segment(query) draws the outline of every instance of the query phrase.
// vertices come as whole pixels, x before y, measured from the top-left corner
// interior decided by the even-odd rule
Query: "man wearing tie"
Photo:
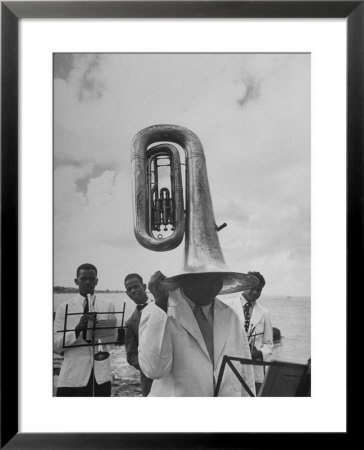
[[[179,287],[169,293],[163,283],[165,276],[158,270],[151,278],[148,286],[155,299],[155,303],[149,305],[143,310],[139,330],[139,364],[144,373],[154,380],[149,396],[183,396],[187,397],[198,396],[213,396],[218,375],[224,355],[247,358],[251,357],[246,335],[241,333],[241,322],[235,311],[216,298],[223,285],[223,276],[218,274],[193,274],[179,276]],[[225,370],[218,396],[248,396],[249,394],[231,370]],[[235,367],[244,380],[251,394],[255,394],[254,376],[252,366],[235,363]]]
[[[56,313],[54,324],[54,351],[58,353],[64,353],[64,359],[59,376],[56,395],[64,397],[75,397],[88,396],[105,397],[111,395],[111,381],[112,375],[110,361],[110,357],[102,361],[94,360],[92,346],[84,346],[76,347],[76,345],[88,344],[86,336],[89,321],[95,320],[95,312],[109,312],[102,315],[102,319],[115,319],[115,308],[113,303],[105,299],[95,295],[95,287],[98,281],[96,266],[86,263],[78,267],[76,274],[75,283],[78,287],[79,292],[76,296],[60,305]],[[64,330],[66,308],[68,304],[68,313],[66,327],[67,333],[58,332]],[[91,307],[93,312],[89,312]]]
[[[127,294],[136,305],[135,309],[131,316],[126,323],[125,342],[125,346],[128,363],[140,371],[140,378],[142,393],[143,396],[148,396],[153,380],[145,376],[141,370],[139,365],[138,354],[139,336],[138,338],[139,330],[139,325],[142,313],[142,311],[150,302],[146,293],[146,287],[141,276],[135,273],[131,273],[126,276],[124,282]]]
[[[265,285],[265,278],[258,272],[249,272],[247,273],[253,275],[261,281],[258,287],[244,291],[241,295],[239,300],[244,316],[244,329],[247,334],[253,360],[267,360],[272,353],[273,347],[273,330],[268,310],[257,303],[257,301],[261,295],[262,290]],[[256,365],[254,368],[257,395],[264,378],[264,367]]]

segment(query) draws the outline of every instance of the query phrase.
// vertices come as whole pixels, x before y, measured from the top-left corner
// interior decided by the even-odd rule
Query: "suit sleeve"
[[[63,341],[65,335],[65,342],[64,342],[66,346],[70,346],[81,343],[82,338],[80,334],[77,338],[74,330],[64,333],[59,331],[64,330],[65,320],[65,313],[66,303],[60,305],[56,313],[54,324],[54,351],[57,353],[61,353],[68,350],[63,347]],[[67,325],[67,329],[69,329],[69,325]]]
[[[125,339],[125,345],[127,360],[128,364],[140,370],[139,362],[138,357],[138,336],[132,328],[130,319],[126,324]]]
[[[152,302],[143,310],[139,327],[139,364],[142,371],[148,378],[157,379],[164,377],[169,373],[172,367],[172,357],[173,353],[171,332],[169,319],[166,313]]]
[[[273,330],[270,318],[268,311],[267,310],[264,314],[264,331],[263,335],[262,344],[259,349],[262,352],[263,356],[263,360],[265,360],[272,354],[273,350]]]

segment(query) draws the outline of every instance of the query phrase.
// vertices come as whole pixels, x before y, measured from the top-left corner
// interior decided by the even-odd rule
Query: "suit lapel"
[[[215,367],[217,367],[218,362],[226,344],[227,331],[231,325],[229,322],[230,316],[230,308],[226,305],[216,298],[214,306],[214,359]]]
[[[84,298],[80,296],[79,297],[75,297],[71,300],[70,304],[72,308],[72,312],[83,312],[84,308]]]
[[[193,312],[190,306],[185,299],[179,289],[177,289],[170,294],[169,303],[169,315],[175,318],[198,343],[208,358],[210,359],[206,345],[195,317]]]
[[[261,309],[257,303],[255,303],[252,313],[251,319],[250,322],[250,329],[254,328],[260,320],[262,316],[263,313]]]
[[[95,294],[95,299],[93,305],[94,311],[99,312],[105,312],[103,300],[96,295]]]
[[[79,314],[71,315],[67,317],[67,324],[68,322],[67,328],[72,328],[74,324],[75,325],[77,325],[81,318],[84,310],[84,304],[83,306],[84,298],[80,296],[78,296],[73,298],[69,304],[69,305],[68,313],[81,313],[78,315]],[[71,327],[70,324],[72,324],[72,325]]]

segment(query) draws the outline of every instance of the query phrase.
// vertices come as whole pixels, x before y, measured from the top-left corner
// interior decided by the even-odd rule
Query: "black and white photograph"
[[[1,3],[2,100],[1,127],[2,244],[1,311],[1,448],[230,448],[296,444],[319,434],[347,435],[351,425],[348,415],[348,340],[349,334],[348,305],[362,273],[362,203],[363,32],[364,6],[362,1],[131,1],[12,1]]]
[[[310,397],[311,390],[311,55],[307,53],[53,53],[53,397]]]

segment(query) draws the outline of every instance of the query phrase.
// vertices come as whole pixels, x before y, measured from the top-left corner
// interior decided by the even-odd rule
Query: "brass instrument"
[[[107,351],[102,343],[101,339],[98,339],[97,351],[94,356],[94,359],[97,361],[102,361],[106,359],[110,356],[109,352]]]
[[[133,186],[134,232],[137,240],[145,248],[156,251],[164,251],[176,248],[181,242],[185,234],[184,267],[180,274],[167,278],[164,282],[171,291],[177,287],[179,278],[187,274],[210,273],[223,274],[224,283],[220,294],[242,291],[256,286],[260,283],[255,276],[230,271],[225,263],[217,232],[226,225],[217,228],[215,222],[203,147],[197,135],[183,127],[175,125],[153,125],[142,130],[133,138],[131,158],[133,175]],[[170,171],[169,187],[160,188],[159,172],[161,167],[160,160],[167,160]],[[179,152],[176,146],[180,146],[185,152],[186,171],[185,175],[186,207],[184,211],[183,188]]]
[[[94,360],[98,361],[102,361],[106,359],[110,356],[109,352],[104,347],[100,338],[98,338],[97,341],[97,350],[96,354],[94,351]],[[88,329],[89,328],[93,328],[92,331],[92,343],[94,343],[95,339],[96,325],[97,317],[95,314],[95,320],[93,321],[89,321]],[[94,310],[90,294],[87,294],[88,303],[89,307],[89,312],[91,313],[95,313],[96,311]],[[93,348],[94,350],[94,345]]]

